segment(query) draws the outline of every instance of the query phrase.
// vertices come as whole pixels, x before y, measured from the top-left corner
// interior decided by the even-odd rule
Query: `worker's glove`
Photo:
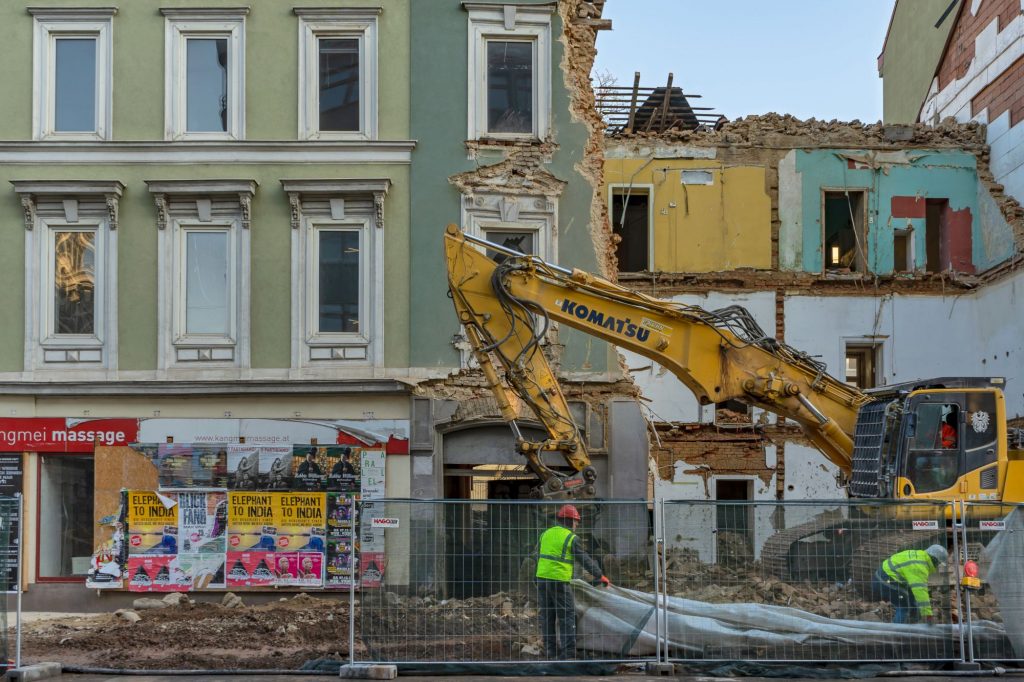
[[[608,588],[612,586],[611,582],[607,577],[602,575],[600,578],[600,582],[602,583],[604,587]]]

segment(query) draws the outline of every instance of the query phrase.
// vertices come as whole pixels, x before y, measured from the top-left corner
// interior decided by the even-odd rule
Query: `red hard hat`
[[[560,508],[556,514],[556,518],[567,518],[579,521],[582,519],[579,512],[575,506],[570,504],[565,504]]]

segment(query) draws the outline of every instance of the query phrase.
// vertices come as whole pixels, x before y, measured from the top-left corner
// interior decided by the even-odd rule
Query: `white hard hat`
[[[935,544],[927,548],[926,553],[935,561],[936,565],[945,564],[948,559],[948,553],[945,547],[939,544]]]

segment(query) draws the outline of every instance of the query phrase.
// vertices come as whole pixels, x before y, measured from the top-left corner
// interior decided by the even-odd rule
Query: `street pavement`
[[[66,674],[50,679],[65,682],[179,682],[185,679],[198,679],[204,682],[237,682],[257,680],[263,682],[281,682],[322,681],[326,679],[338,679],[336,675],[261,675],[257,676],[237,675],[206,675],[202,676],[170,675],[137,676],[82,674]],[[688,682],[779,682],[779,678],[741,677],[716,677],[683,675],[678,677],[654,676],[627,673],[614,676],[570,676],[554,678],[562,682],[664,682],[669,679],[684,680]],[[398,677],[401,682],[423,682],[444,679],[454,679],[458,682],[523,682],[528,677],[507,677],[472,675],[451,677],[446,675],[430,676],[403,676]],[[911,682],[962,682],[965,678],[938,674],[934,676],[867,678],[857,682],[891,682],[902,679]],[[825,678],[806,679],[794,678],[793,682],[825,682]]]

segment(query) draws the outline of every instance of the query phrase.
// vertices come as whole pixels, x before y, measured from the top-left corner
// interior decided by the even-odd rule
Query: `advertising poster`
[[[173,555],[153,555],[149,556],[130,556],[127,563],[128,583],[128,590],[134,592],[159,592],[184,591],[192,588],[192,581],[181,569],[177,562],[177,557]]]
[[[281,587],[308,587],[323,588],[323,554],[315,552],[279,552],[275,554],[276,567],[276,586]]]
[[[192,444],[160,444],[157,448],[157,462],[159,481],[161,487],[175,488],[180,487],[191,487],[193,483],[192,458]]]
[[[227,445],[221,444],[192,444],[192,482],[194,487],[228,488],[228,480]]]
[[[275,585],[276,575],[273,568],[276,564],[274,552],[262,551],[227,551],[226,564],[228,568],[226,576],[226,584],[227,588],[242,587],[263,587]]]
[[[261,446],[259,454],[259,487],[268,490],[290,490],[292,481],[292,446]]]
[[[98,544],[92,556],[86,580],[86,587],[92,589],[122,589],[124,571],[127,562],[126,515],[127,492],[122,492],[121,503],[116,514],[105,517],[100,520],[97,534]]]
[[[327,545],[325,587],[331,589],[349,588],[352,582],[353,568],[353,559],[355,555],[355,548],[351,537],[328,538]]]
[[[377,450],[373,451],[364,450],[361,454],[361,484],[360,491],[363,499],[381,499],[385,497],[385,452]]]
[[[280,493],[229,491],[228,496],[228,551],[243,551],[248,550],[272,552],[276,550],[276,530],[274,523],[275,496]]]
[[[175,493],[178,501],[178,527],[179,549],[181,553],[223,553],[226,549],[227,521],[227,491],[179,491]]]
[[[292,489],[300,491],[321,491],[325,489],[326,479],[326,471],[329,466],[327,460],[327,451],[335,448],[309,445],[294,446],[292,460]]]
[[[234,444],[226,446],[228,480],[228,488],[235,490],[255,490],[259,488],[259,447],[242,444]]]
[[[339,536],[351,537],[355,522],[355,516],[356,512],[355,501],[359,497],[356,495],[328,492],[327,497],[327,525],[328,535],[332,537]]]
[[[332,464],[327,477],[326,488],[329,491],[356,493],[360,492],[361,449],[348,445],[326,448],[326,456]]]
[[[174,493],[160,494],[153,491],[127,491],[128,555],[172,555],[178,552],[178,511]]]
[[[374,552],[362,551],[359,556],[361,569],[360,587],[366,589],[373,589],[382,587],[386,561],[384,552]]]
[[[321,553],[325,551],[325,522],[326,494],[321,492],[288,492],[286,493],[272,493],[274,505],[273,524],[276,530],[278,551],[309,551]]]
[[[218,554],[206,553],[204,554],[179,554],[177,558],[177,565],[184,577],[183,580],[188,583],[190,589],[198,590],[223,588],[226,586],[225,579],[225,557],[224,553]]]

